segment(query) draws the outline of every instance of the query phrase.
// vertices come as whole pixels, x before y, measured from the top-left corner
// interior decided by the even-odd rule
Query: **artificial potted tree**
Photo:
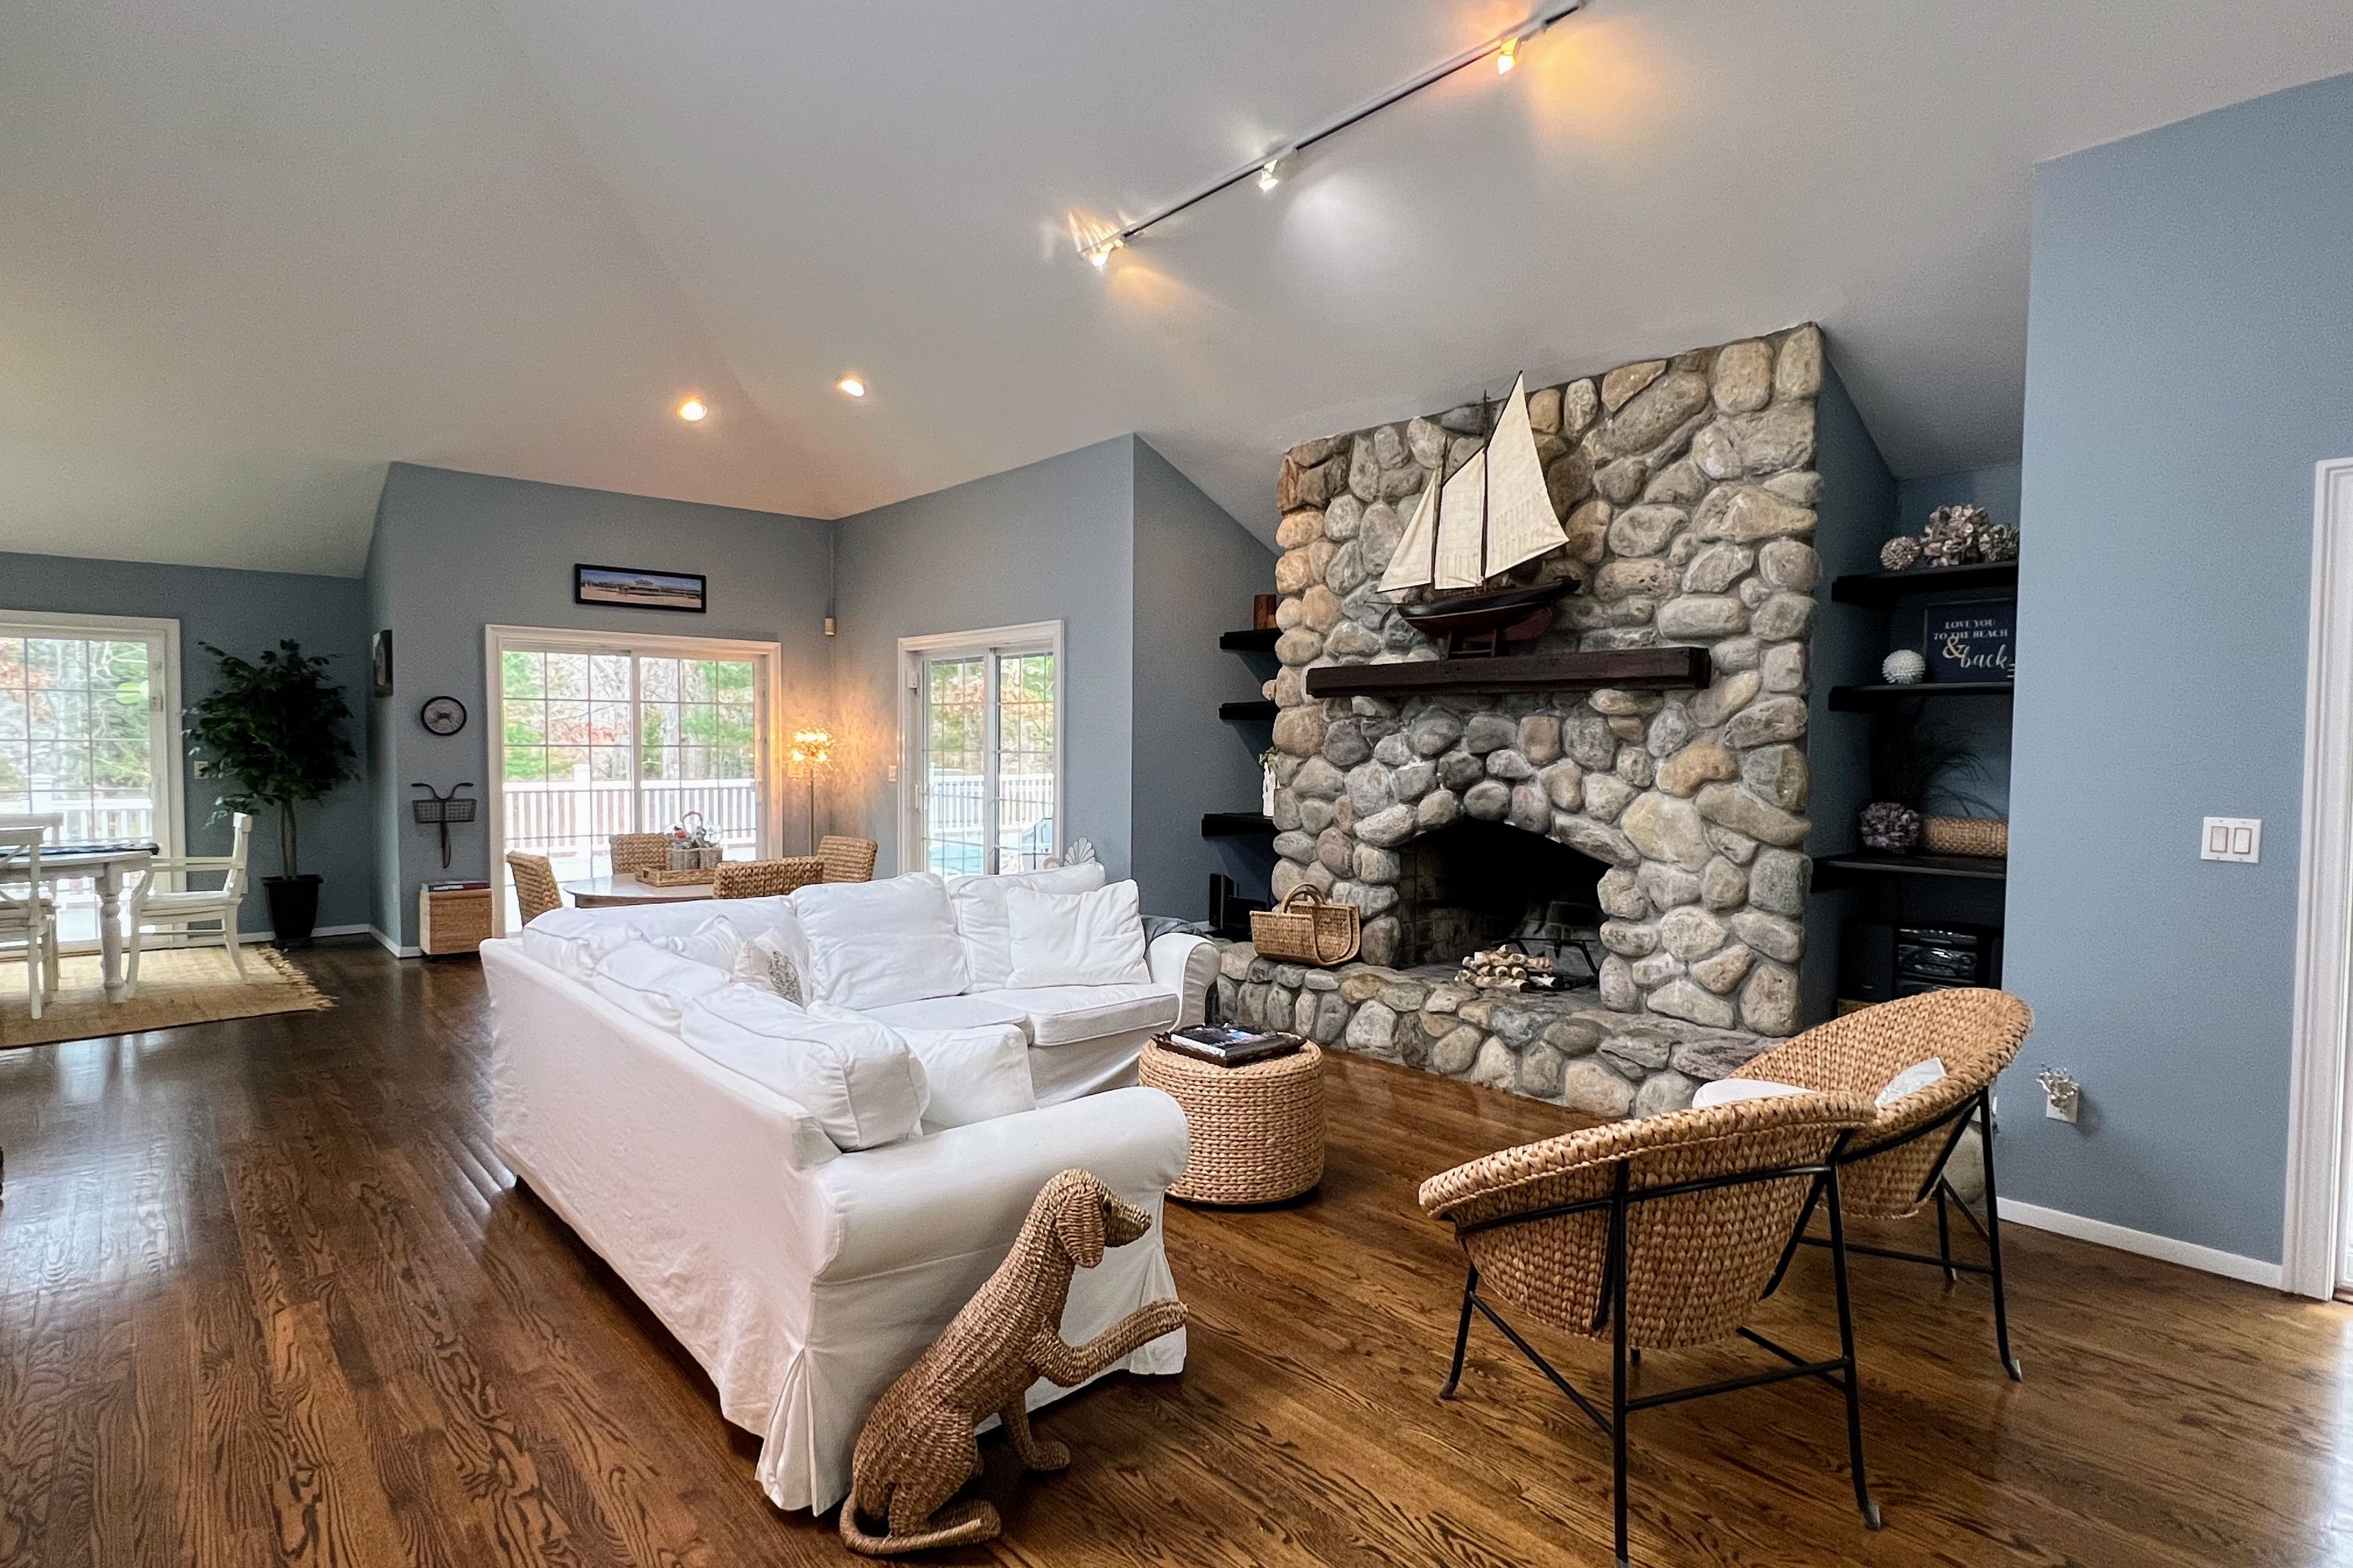
[[[263,879],[275,941],[280,946],[308,944],[315,926],[322,878],[300,871],[298,807],[322,799],[340,784],[358,776],[354,751],[343,731],[351,715],[341,688],[327,678],[328,658],[303,655],[296,641],[284,640],[252,662],[208,644],[199,645],[218,662],[216,688],[191,707],[190,755],[207,760],[223,786],[211,822],[235,812],[276,807],[279,819],[281,873]]]

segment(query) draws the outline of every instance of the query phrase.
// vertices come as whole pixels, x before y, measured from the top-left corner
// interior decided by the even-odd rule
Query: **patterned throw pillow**
[[[795,1005],[805,1005],[802,976],[793,959],[771,933],[764,932],[737,947],[732,973],[736,980],[767,990]]]

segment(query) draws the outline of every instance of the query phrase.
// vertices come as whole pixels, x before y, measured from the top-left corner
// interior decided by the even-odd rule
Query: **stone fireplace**
[[[1294,447],[1282,466],[1275,741],[1275,899],[1303,884],[1363,910],[1363,974],[1320,975],[1229,952],[1220,997],[1236,1016],[1613,1113],[1668,1108],[1799,1021],[1797,968],[1805,942],[1809,652],[1820,562],[1810,543],[1823,482],[1814,465],[1822,338],[1812,326],[1630,365],[1531,394],[1528,405],[1548,487],[1571,543],[1521,570],[1527,583],[1577,579],[1556,620],[1523,654],[1704,649],[1646,663],[1690,674],[1616,687],[1590,678],[1547,688],[1520,674],[1482,689],[1478,660],[1448,660],[1443,687],[1385,686],[1378,670],[1351,670],[1348,696],[1317,695],[1315,672],[1337,667],[1427,664],[1442,657],[1376,587],[1422,487],[1476,450],[1483,413],[1477,404]],[[1446,982],[1465,951],[1525,931],[1600,958],[1582,995],[1497,999]]]

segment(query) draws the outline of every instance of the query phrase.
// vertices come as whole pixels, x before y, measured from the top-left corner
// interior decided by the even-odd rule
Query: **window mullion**
[[[982,782],[982,829],[984,837],[984,870],[992,875],[1001,870],[999,843],[1000,811],[1001,712],[1000,703],[1001,663],[1000,649],[989,648],[985,655],[984,726],[985,742]]]

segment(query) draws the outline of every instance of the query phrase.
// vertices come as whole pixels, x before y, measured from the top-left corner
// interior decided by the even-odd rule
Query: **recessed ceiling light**
[[[867,393],[866,384],[859,377],[851,375],[843,377],[836,383],[838,390],[853,398],[862,398]]]
[[[707,416],[710,411],[706,404],[697,397],[690,397],[678,405],[677,414],[680,418],[690,423],[700,422]]]
[[[1495,68],[1499,75],[1507,74],[1514,68],[1519,39],[1514,37],[1504,41],[1495,56]]]

